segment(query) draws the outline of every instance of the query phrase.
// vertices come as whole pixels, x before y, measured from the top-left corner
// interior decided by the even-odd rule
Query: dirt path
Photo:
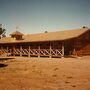
[[[84,57],[82,58],[64,58],[60,59],[58,58],[54,59],[44,58],[37,59],[39,58],[16,58],[11,60],[5,61],[7,62],[2,62],[2,64],[6,64],[8,66],[2,67],[0,69],[0,90],[90,90],[90,57]]]

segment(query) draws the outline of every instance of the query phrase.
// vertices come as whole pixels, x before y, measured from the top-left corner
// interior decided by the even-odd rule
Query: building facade
[[[90,29],[88,28],[82,28],[78,29],[70,30],[63,31],[51,32],[36,34],[31,34],[25,35],[21,33],[18,31],[16,31],[11,34],[10,33],[11,37],[7,37],[0,39],[0,55],[7,54],[9,53],[13,56],[23,56],[34,57],[32,56],[37,57],[61,57],[73,55],[76,56],[81,56],[90,55]]]

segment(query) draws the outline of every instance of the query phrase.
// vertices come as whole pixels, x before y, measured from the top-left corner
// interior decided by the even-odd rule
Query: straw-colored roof
[[[18,31],[16,31],[10,34],[11,36],[15,35],[19,35],[23,36],[24,34]]]
[[[7,43],[11,42],[11,38],[9,37],[5,37],[0,39],[0,43],[2,43],[7,42]]]
[[[36,42],[47,41],[51,41],[64,40],[75,38],[83,34],[89,30],[90,30],[90,29],[86,28],[83,28],[79,29],[70,30],[62,31],[52,32],[44,33],[36,34],[32,34],[24,35],[22,40],[16,40],[14,39],[13,41],[12,37],[10,40],[10,37],[8,37],[0,39],[0,43],[11,43],[15,42],[13,43],[20,42]]]
[[[70,30],[62,31],[52,32],[37,34],[33,34],[25,35],[24,38],[25,41],[35,42],[36,41],[50,41],[63,40],[69,39],[77,37],[81,35],[87,31],[88,31],[88,28],[82,28],[80,29]]]

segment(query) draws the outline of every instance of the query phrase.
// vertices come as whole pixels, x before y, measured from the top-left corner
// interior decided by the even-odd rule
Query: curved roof
[[[23,36],[24,34],[18,31],[16,31],[10,34],[11,36],[18,35]]]

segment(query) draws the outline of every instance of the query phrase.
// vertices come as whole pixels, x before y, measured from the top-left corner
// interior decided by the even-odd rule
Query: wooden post
[[[20,46],[20,55],[22,58],[22,46]]]
[[[13,52],[12,50],[13,56],[15,56],[14,52],[15,48],[15,46],[13,46]]]
[[[81,48],[81,56],[83,56],[83,50]]]
[[[3,47],[1,45],[1,50],[3,50]]]
[[[38,58],[40,58],[40,45],[39,43],[38,50]]]
[[[29,47],[28,57],[30,57],[30,44]]]
[[[62,44],[62,57],[64,57],[64,41]]]
[[[3,50],[3,46],[1,46],[1,50]]]
[[[3,46],[1,46],[1,54],[3,54]]]
[[[7,48],[7,57],[8,55],[8,46]]]
[[[53,57],[52,56],[51,53],[51,48],[52,50],[51,45],[51,41],[50,43],[50,51],[49,58]]]
[[[76,56],[77,56],[76,49],[74,47],[73,51],[73,55]]]

